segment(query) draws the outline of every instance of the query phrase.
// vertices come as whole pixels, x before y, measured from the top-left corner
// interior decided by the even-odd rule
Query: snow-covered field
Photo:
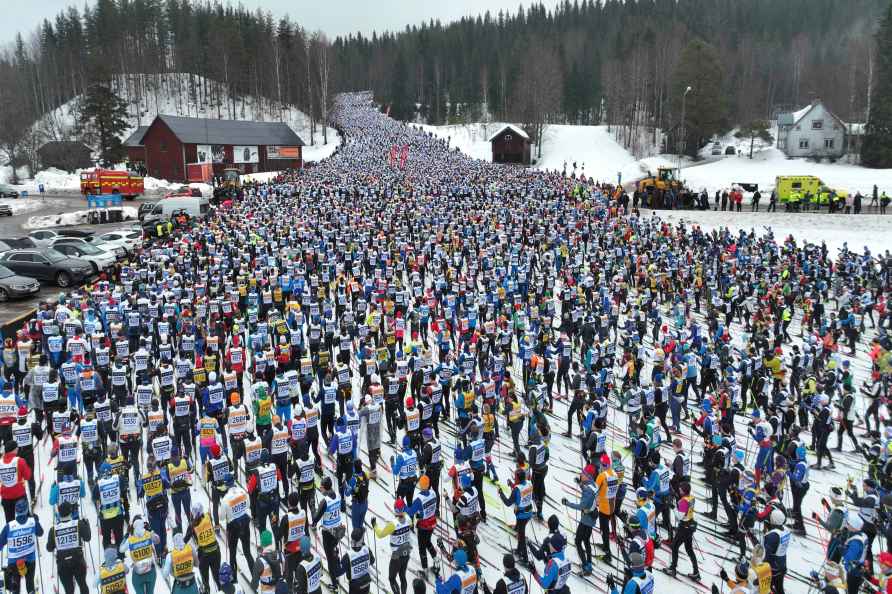
[[[739,182],[758,183],[761,190],[771,190],[778,175],[811,175],[819,177],[829,186],[869,195],[875,183],[879,190],[892,193],[892,169],[871,169],[847,163],[812,162],[805,159],[788,159],[781,151],[757,140],[752,161],[748,157],[749,139],[736,139],[731,132],[718,140],[723,149],[730,145],[743,152],[743,156],[714,156],[710,154],[711,142],[701,153],[707,162],[696,162],[673,155],[665,155],[636,159],[614,139],[605,126],[550,125],[546,129],[540,158],[535,166],[541,169],[562,171],[565,162],[568,173],[572,172],[572,162],[578,163],[577,174],[581,173],[583,163],[585,174],[598,180],[615,182],[620,172],[624,183],[638,179],[661,166],[682,167],[681,177],[694,189],[706,188],[710,193]],[[491,161],[491,150],[487,137],[502,127],[502,123],[476,124],[420,127],[442,138],[450,137],[450,145],[473,157]]]

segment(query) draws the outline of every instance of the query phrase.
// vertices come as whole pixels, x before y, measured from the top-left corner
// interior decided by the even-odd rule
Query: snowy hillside
[[[113,86],[118,95],[128,103],[129,127],[121,139],[128,137],[138,126],[150,124],[158,114],[208,118],[262,121],[285,121],[307,144],[307,160],[314,160],[331,153],[340,141],[334,129],[328,128],[328,145],[322,150],[322,130],[319,124],[313,137],[314,145],[310,151],[310,118],[292,105],[281,106],[267,99],[247,96],[229,100],[224,96],[221,101],[215,98],[222,93],[217,82],[184,73],[173,73],[157,75],[122,75],[114,77]],[[80,101],[79,97],[71,100],[45,116],[34,125],[44,130],[53,138],[64,138],[73,132]]]
[[[157,114],[258,121],[284,121],[306,142],[303,153],[305,161],[318,161],[331,155],[341,142],[334,128],[327,128],[328,144],[323,144],[322,127],[318,124],[312,136],[310,118],[294,106],[283,106],[264,98],[260,99],[250,96],[224,101],[215,100],[219,92],[218,83],[198,77],[180,73],[154,76],[148,75],[117,76],[113,81],[114,90],[128,103],[128,127],[122,137],[126,138],[139,126],[149,124]],[[75,129],[81,97],[76,97],[44,116],[34,124],[34,129],[40,136],[41,142],[75,138]],[[79,191],[79,176],[54,169],[39,172],[30,179],[26,167],[17,171],[22,182],[16,189],[35,192],[41,183],[48,192]],[[162,191],[181,184],[146,177],[146,189]],[[0,166],[0,183],[8,183],[11,178],[11,168]]]
[[[619,172],[624,184],[640,178],[660,166],[682,167],[682,178],[693,188],[713,192],[739,182],[758,183],[761,189],[771,191],[778,175],[815,175],[831,187],[870,194],[875,183],[881,191],[892,192],[892,169],[877,170],[846,163],[817,163],[804,159],[790,159],[775,147],[756,139],[752,161],[748,158],[749,138],[737,139],[730,133],[718,139],[723,151],[729,145],[742,152],[742,156],[711,156],[712,142],[702,152],[706,162],[696,162],[673,155],[660,155],[639,160],[617,143],[605,126],[550,125],[546,129],[541,157],[535,168],[561,171],[566,163],[568,173],[572,171],[572,162],[578,163],[577,173],[583,172],[589,177],[615,183]],[[441,138],[450,138],[450,145],[473,157],[491,161],[491,149],[486,139],[501,127],[502,123],[475,124],[419,127]]]

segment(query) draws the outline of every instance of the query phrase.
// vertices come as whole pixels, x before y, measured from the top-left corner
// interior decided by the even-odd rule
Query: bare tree
[[[541,157],[541,148],[545,130],[548,123],[559,111],[561,107],[563,88],[563,79],[560,61],[554,48],[529,44],[527,54],[519,77],[515,83],[514,96],[514,111],[517,117],[532,131],[532,135],[537,145],[537,158]]]
[[[318,79],[318,87],[320,106],[320,112],[322,123],[323,144],[327,144],[327,131],[329,96],[329,76],[330,72],[329,63],[330,43],[325,34],[321,32],[314,36],[315,54]]]

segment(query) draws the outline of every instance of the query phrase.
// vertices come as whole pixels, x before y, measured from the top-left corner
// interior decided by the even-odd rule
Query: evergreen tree
[[[407,83],[408,69],[404,55],[401,50],[397,55],[393,70],[391,83],[390,96],[391,109],[390,112],[391,117],[400,120],[413,120],[413,107],[411,99],[408,95],[410,91]]]
[[[772,143],[774,139],[773,135],[769,131],[770,126],[769,122],[762,120],[755,120],[743,126],[735,133],[735,137],[741,139],[748,138],[750,141],[749,158],[752,159],[753,153],[754,141],[757,137],[766,143]]]
[[[83,135],[92,135],[100,155],[100,160],[103,165],[109,165],[122,161],[125,151],[120,138],[127,128],[127,111],[125,102],[105,83],[95,83],[88,88],[81,110],[79,120],[79,132]]]
[[[727,127],[727,101],[723,86],[724,82],[723,66],[714,47],[700,39],[694,39],[683,50],[674,74],[672,97],[677,120],[681,129],[685,131],[685,151],[694,158],[700,146],[713,135],[724,131]],[[691,87],[691,91],[687,93],[687,98],[683,99],[687,87]],[[681,111],[685,112],[683,121]]]
[[[892,3],[890,3],[876,36],[876,78],[872,91],[869,117],[861,151],[861,158],[864,165],[869,167],[884,168],[892,167]]]

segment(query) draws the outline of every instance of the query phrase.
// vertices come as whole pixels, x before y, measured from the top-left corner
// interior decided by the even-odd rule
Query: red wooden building
[[[529,165],[531,161],[531,144],[529,136],[520,128],[507,124],[488,138],[492,149],[492,162],[497,163],[515,163]]]
[[[214,176],[221,176],[225,168],[237,168],[243,173],[253,173],[302,167],[302,140],[287,124],[280,122],[259,122],[194,118],[165,115],[158,115],[140,138],[145,154],[145,165],[148,175],[171,181],[186,181],[186,164],[199,163],[213,163]]]
[[[135,167],[140,165],[144,166],[146,158],[145,153],[145,148],[142,142],[143,137],[149,126],[139,126],[128,138],[124,140],[123,144],[126,149],[128,163]]]

